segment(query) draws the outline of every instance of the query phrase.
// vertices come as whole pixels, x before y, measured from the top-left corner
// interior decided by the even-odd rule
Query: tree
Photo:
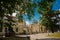
[[[3,22],[5,16],[7,19],[6,21],[8,22],[4,24],[7,25],[9,28],[10,29],[13,21],[12,19],[12,15],[13,13],[17,13],[17,17],[19,22],[22,22],[23,18],[23,13],[24,15],[27,14],[28,18],[31,19],[33,17],[34,13],[34,9],[36,5],[34,1],[33,3],[31,0],[0,0],[0,22],[1,28],[4,26],[2,26],[4,22],[4,20]],[[11,30],[11,31],[12,31],[13,30]],[[9,30],[9,31],[10,31],[10,30]]]
[[[1,14],[0,15],[0,17],[5,17],[3,16],[8,14],[12,15],[12,13],[17,12],[15,13],[21,14],[22,17],[22,14],[28,13],[26,14],[30,17],[34,15],[32,15],[34,11],[33,11],[35,6],[36,6],[35,2],[33,2],[30,0],[0,0],[0,13],[3,13]],[[33,6],[34,6],[34,7],[33,8]]]
[[[13,18],[12,18],[12,13],[17,13],[17,15],[16,15],[19,22],[22,22],[23,21],[23,14],[28,16],[28,19],[31,19],[34,16],[34,9],[37,7],[38,7],[38,12],[42,15],[41,20],[42,20],[42,24],[46,26],[47,29],[50,28],[52,32],[54,32],[54,29],[53,28],[54,28],[55,24],[51,21],[52,16],[54,15],[52,8],[55,0],[42,0],[37,3],[36,3],[36,1],[34,0],[32,1],[32,0],[0,0],[0,25],[1,25],[1,29],[3,24],[1,24],[1,23],[4,23],[3,19],[4,19],[4,17],[7,17],[7,21],[9,21],[7,22],[8,26],[10,28],[12,24],[13,20],[12,20]],[[52,26],[54,24],[54,26]],[[10,22],[8,23],[8,22]],[[10,27],[9,26],[10,25]],[[53,27],[53,28],[52,27]]]
[[[46,26],[47,29],[52,31],[53,34],[54,30],[53,28],[55,27],[51,25],[54,24],[51,20],[51,18],[53,15],[54,14],[52,8],[55,1],[56,0],[41,0],[41,3],[40,1],[38,5],[39,9],[38,7],[38,12],[43,16],[41,18],[42,22],[41,23],[45,26]]]

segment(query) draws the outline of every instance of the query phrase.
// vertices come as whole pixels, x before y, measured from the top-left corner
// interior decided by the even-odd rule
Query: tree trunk
[[[54,33],[54,29],[52,28],[51,27],[51,32]]]

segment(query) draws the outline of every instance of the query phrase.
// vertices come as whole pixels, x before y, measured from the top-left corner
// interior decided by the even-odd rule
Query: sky
[[[24,20],[26,21],[26,24],[29,24],[27,25],[32,24],[33,21],[35,20],[39,21],[40,14],[35,10],[35,15],[30,22],[27,18],[27,16],[24,16]],[[53,10],[59,10],[60,8],[60,0],[56,0],[53,6]],[[13,16],[16,15],[14,12]],[[38,1],[40,0],[36,0]]]
[[[53,10],[57,10],[60,9],[60,0],[56,0],[56,1],[53,6]]]
[[[40,15],[37,11],[36,9],[34,12],[34,15],[35,13],[34,18],[33,16],[31,20],[28,20],[26,16],[24,16],[24,19],[29,26],[30,23],[31,25],[34,20],[39,21]]]

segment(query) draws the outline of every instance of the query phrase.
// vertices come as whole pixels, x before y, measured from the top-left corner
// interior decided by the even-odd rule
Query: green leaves
[[[40,1],[42,2],[38,3],[38,7],[39,7],[38,11],[41,12],[43,11],[43,12],[47,12],[48,13],[51,9],[52,11],[52,7],[55,0],[50,0],[52,1],[48,0],[42,0]],[[40,10],[41,11],[39,11],[39,10]],[[43,14],[44,14],[45,13],[43,13]]]
[[[23,21],[23,15],[21,14],[17,14],[16,17],[20,23],[21,22]]]
[[[46,24],[48,21],[48,19],[46,18],[42,18],[42,22],[41,20],[42,25],[46,26]]]
[[[0,0],[0,17],[6,16],[4,15],[7,14],[13,15],[11,14],[15,12],[20,14],[21,15],[17,18],[22,17],[24,17],[22,15],[26,13],[27,13],[28,18],[31,19],[31,18],[34,14],[34,9],[36,6],[37,5],[33,2],[30,1],[32,0]],[[23,18],[22,19],[23,21]]]
[[[55,27],[51,25],[54,25],[52,21],[51,22],[51,18],[53,15],[54,17],[52,8],[55,1],[56,0],[41,0],[40,4],[39,2],[38,5],[38,12],[42,15],[41,20],[42,20],[41,23],[47,28],[45,29],[51,30],[55,30],[53,28]]]

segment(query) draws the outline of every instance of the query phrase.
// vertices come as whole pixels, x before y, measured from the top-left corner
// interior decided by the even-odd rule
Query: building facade
[[[35,33],[41,33],[45,32],[45,27],[41,24],[37,23],[33,23],[35,24],[29,25],[29,32],[30,34]]]
[[[42,24],[38,23],[34,23],[28,26],[26,25],[25,21],[21,22],[17,21],[16,22],[16,17],[13,17],[13,20],[15,20],[15,22],[12,22],[13,26],[12,24],[12,28],[16,35],[17,34],[27,34],[38,33],[45,32],[45,28]],[[1,30],[0,34],[3,34],[4,35],[7,29],[8,32],[8,27],[3,26],[2,31]],[[6,20],[6,22],[7,22],[7,21]]]

